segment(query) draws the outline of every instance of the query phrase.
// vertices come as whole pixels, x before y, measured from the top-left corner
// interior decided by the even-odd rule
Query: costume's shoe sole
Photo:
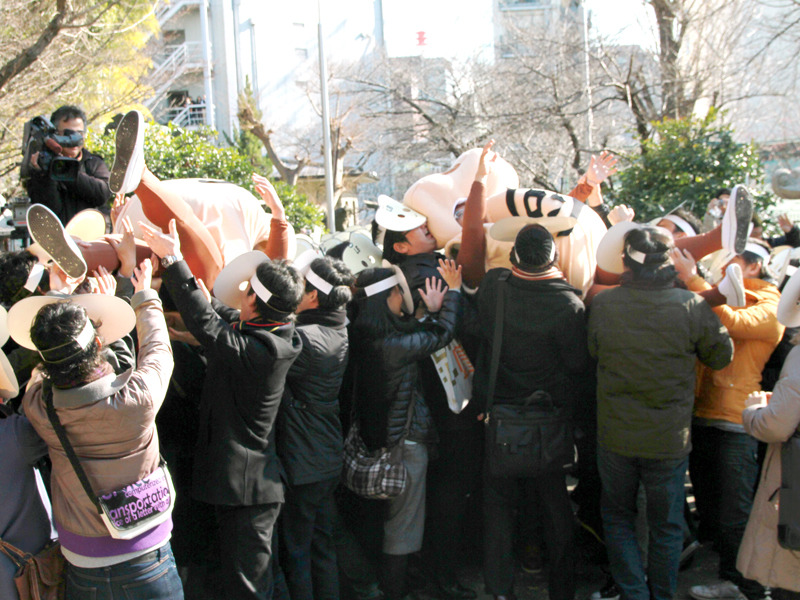
[[[743,253],[747,240],[750,229],[753,209],[753,201],[747,189],[743,185],[738,185],[733,188],[727,211],[733,211],[732,215],[735,219],[735,224],[731,224],[731,220],[728,216],[727,223],[727,235],[723,235],[724,242],[723,247],[728,250],[735,252],[737,255]],[[728,215],[726,214],[722,221],[725,222]]]
[[[118,126],[115,140],[116,146],[116,152],[113,166],[111,170],[109,181],[109,187],[112,193],[129,193],[134,191],[138,186],[144,166],[143,162],[143,146],[144,126],[143,117],[139,111],[130,111],[124,115]]]
[[[42,248],[67,275],[72,278],[81,278],[87,273],[87,267],[79,248],[68,234],[57,216],[45,206],[38,204],[30,205],[27,215],[27,221],[29,232],[33,241],[39,244]]]

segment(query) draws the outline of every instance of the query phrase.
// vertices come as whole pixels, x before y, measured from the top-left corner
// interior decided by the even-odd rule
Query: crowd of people
[[[32,207],[28,223],[43,260],[26,250],[0,255],[0,294],[3,352],[0,358],[2,506],[0,540],[35,555],[57,534],[64,560],[66,599],[253,598],[396,600],[413,597],[421,574],[436,597],[469,600],[478,594],[460,579],[466,545],[480,546],[486,594],[513,599],[516,564],[543,553],[551,599],[574,599],[578,529],[601,541],[609,579],[595,600],[668,600],[675,596],[680,564],[700,543],[712,543],[719,556],[719,583],[691,588],[694,600],[800,599],[800,554],[777,543],[781,444],[800,426],[800,384],[793,368],[800,280],[791,248],[800,246],[800,229],[782,215],[783,238],[766,240],[753,221],[753,200],[744,186],[720,190],[703,220],[680,208],[649,223],[638,223],[628,207],[607,208],[599,187],[615,170],[613,157],[601,153],[569,194],[519,189],[490,142],[440,177],[464,178],[465,197],[438,196],[437,178],[420,182],[403,204],[382,196],[369,237],[363,231],[293,256],[282,204],[266,178],[254,174],[255,188],[272,211],[272,220],[234,254],[216,233],[222,223],[230,238],[247,229],[248,212],[199,210],[147,169],[143,155],[144,119],[134,110],[118,122],[116,158],[105,185],[118,196],[111,213],[118,233],[76,243],[66,233],[60,211]],[[343,482],[344,456],[354,443],[367,458],[385,454],[405,473],[400,489],[384,500]],[[0,597],[14,598],[15,561],[0,553]],[[134,224],[125,213],[126,197],[135,194],[143,217]],[[687,475],[694,491],[696,511],[687,510]],[[548,416],[547,424],[531,426],[531,417]]]

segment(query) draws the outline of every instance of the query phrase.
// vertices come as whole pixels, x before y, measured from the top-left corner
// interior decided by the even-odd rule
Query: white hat
[[[99,210],[93,209],[85,209],[74,215],[67,224],[65,228],[67,234],[83,241],[91,241],[102,237],[106,232],[106,224],[104,215]]]
[[[622,274],[624,271],[623,254],[625,237],[631,230],[642,228],[640,224],[629,221],[623,221],[612,226],[601,239],[596,250],[596,254],[597,266],[604,271],[614,274]]]
[[[121,298],[104,294],[80,294],[69,296],[57,296],[53,295],[28,297],[14,304],[8,312],[8,328],[11,336],[20,346],[33,350],[37,350],[30,337],[30,330],[35,318],[43,306],[59,302],[70,302],[83,306],[91,320],[98,324],[97,333],[102,337],[105,344],[109,344],[126,336],[136,325],[136,316],[128,302]]]
[[[331,250],[339,245],[348,241],[349,237],[349,233],[344,231],[339,231],[323,235],[320,240],[319,249],[321,253],[326,254]]]
[[[317,246],[311,237],[305,234],[296,234],[295,237],[296,246],[295,257],[296,258],[300,256],[305,252],[309,250],[315,250]]]
[[[4,346],[9,339],[8,320],[8,315],[6,309],[0,305],[0,347]]]
[[[537,224],[548,230],[554,237],[561,233],[572,229],[577,223],[577,219],[570,216],[534,217],[513,216],[504,218],[492,225],[489,232],[491,237],[498,241],[513,242],[521,229],[530,224]]]
[[[224,267],[217,276],[213,288],[214,296],[229,307],[239,310],[241,309],[241,293],[247,286],[254,275],[258,266],[269,259],[265,253],[254,250],[240,255]]]
[[[368,235],[358,232],[353,232],[350,236],[348,245],[344,250],[342,256],[342,260],[350,271],[355,275],[367,268],[380,266],[382,255],[381,249],[376,246]]]
[[[794,271],[790,271],[791,267],[790,263],[792,259],[800,259],[800,248],[796,248],[786,245],[781,245],[772,250],[768,266],[773,272],[777,273],[777,285],[780,288],[786,278],[792,275]]]
[[[787,327],[796,327],[800,326],[800,306],[797,304],[800,299],[800,270],[797,270],[790,278],[782,290],[777,310],[777,317],[779,322]]]
[[[318,258],[323,256],[313,248],[304,251],[302,254],[298,255],[292,263],[292,265],[304,278],[310,267],[311,263]]]
[[[379,195],[378,199],[379,207],[375,214],[375,221],[382,227],[388,230],[399,232],[403,232],[410,231],[426,223],[426,217],[409,207],[385,195]]]
[[[0,349],[0,398],[8,399],[16,397],[19,392],[19,385],[14,370],[4,352]]]

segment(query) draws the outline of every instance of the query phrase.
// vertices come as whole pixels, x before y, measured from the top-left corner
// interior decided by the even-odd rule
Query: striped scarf
[[[546,280],[553,279],[566,279],[559,268],[555,265],[541,272],[533,273],[522,270],[516,266],[512,266],[512,274],[516,277],[528,281]]]

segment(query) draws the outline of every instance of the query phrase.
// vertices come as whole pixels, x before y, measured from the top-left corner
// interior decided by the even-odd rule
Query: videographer
[[[59,155],[79,160],[77,176],[73,181],[55,181],[47,170],[43,170],[39,164],[39,152],[32,154],[30,160],[30,178],[27,183],[27,189],[32,203],[41,203],[49,208],[66,224],[76,213],[88,208],[100,208],[105,206],[111,197],[108,183],[109,179],[109,169],[100,156],[93,154],[84,148],[83,140],[75,147],[57,146]],[[68,135],[74,132],[85,138],[86,130],[86,114],[76,106],[65,105],[58,108],[51,116],[51,120],[58,136]]]

